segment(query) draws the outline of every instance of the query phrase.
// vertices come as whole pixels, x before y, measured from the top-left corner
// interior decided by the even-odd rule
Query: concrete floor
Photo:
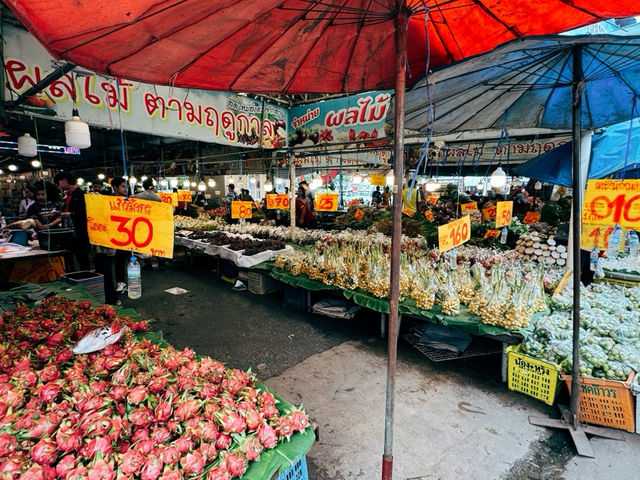
[[[262,296],[232,290],[230,285],[219,280],[213,269],[215,264],[205,257],[199,257],[189,266],[177,259],[164,268],[143,272],[143,297],[138,300],[123,299],[124,304],[135,308],[145,318],[155,319],[154,327],[163,331],[166,339],[178,348],[191,347],[201,354],[209,355],[235,368],[252,369],[268,386],[293,403],[303,403],[305,410],[319,427],[319,439],[307,456],[310,480],[380,479],[384,440],[384,415],[386,376],[386,341],[379,336],[379,315],[362,311],[351,321],[337,320],[295,311],[282,306],[282,293]],[[434,363],[401,339],[398,351],[394,435],[394,479],[409,480],[517,480],[597,480],[601,479],[634,480],[638,478],[637,456],[640,451],[640,435],[624,433],[624,442],[593,438],[596,459],[577,457],[568,432],[532,426],[528,421],[528,416],[557,417],[557,409],[532,398],[509,390],[500,380],[500,355]],[[176,286],[189,290],[186,294],[175,296],[163,291]]]

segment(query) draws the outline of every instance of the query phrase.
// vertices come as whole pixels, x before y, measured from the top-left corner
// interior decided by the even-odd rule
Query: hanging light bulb
[[[251,177],[250,179],[250,183],[252,184],[256,184],[256,180],[257,181],[255,177]]]
[[[145,182],[143,181],[147,180],[148,177],[145,175],[143,175],[140,179],[141,182]]]
[[[35,138],[31,137],[29,133],[26,133],[18,138],[18,154],[24,156],[29,157],[33,157],[37,155],[37,144]]]
[[[269,180],[267,180],[264,185],[264,188],[266,192],[272,191],[273,189],[273,185],[271,181]]]
[[[134,176],[132,176],[129,178],[129,182],[131,186],[134,186],[137,182],[137,178]]]
[[[31,163],[32,167],[36,168],[40,168],[41,164],[41,162],[39,160],[35,159],[31,161]]]
[[[18,167],[14,164],[9,164],[7,168],[11,171],[13,171],[11,172],[17,171]]]
[[[171,180],[170,178],[169,184],[171,187],[172,188],[176,188],[178,184],[178,183],[177,179],[173,178]]]
[[[99,180],[103,180],[105,179],[105,175],[103,173],[99,173],[97,176],[97,177]]]
[[[0,175],[3,175],[4,173],[4,172],[1,168],[0,170]]]
[[[502,187],[506,185],[506,174],[503,169],[499,166],[491,175],[490,180],[491,187],[496,188]]]
[[[191,185],[190,181],[188,180],[184,180],[183,184],[183,188],[189,188]]]
[[[169,186],[168,185],[168,181],[164,178],[160,180],[160,186],[165,187]]]
[[[210,177],[207,183],[207,184],[209,188],[214,188],[216,184],[214,179]]]
[[[484,190],[484,183],[481,181],[477,184],[476,188],[479,192],[480,191]]]
[[[84,179],[82,177],[78,177],[76,181],[77,185],[82,186],[84,183]]]
[[[314,189],[314,190],[319,188],[322,187],[322,181],[321,177],[317,177],[313,179],[310,185],[310,188]]]
[[[206,191],[207,186],[206,185],[204,181],[200,181],[198,184],[198,191],[202,192]]]
[[[511,186],[517,187],[522,186],[523,182],[522,181],[519,177],[513,177],[511,182]]]
[[[91,146],[91,141],[88,124],[80,120],[78,110],[73,108],[72,114],[72,118],[65,123],[65,140],[67,145],[81,149],[87,148]]]
[[[425,187],[426,191],[430,192],[434,192],[435,191],[439,188],[439,184],[434,181],[431,179],[429,179],[426,183]]]
[[[362,182],[363,181],[363,177],[357,171],[356,174],[354,174],[352,178],[352,182],[358,184]]]

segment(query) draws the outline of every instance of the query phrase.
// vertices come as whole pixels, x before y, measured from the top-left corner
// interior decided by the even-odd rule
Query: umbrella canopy
[[[353,92],[394,87],[395,29],[399,11],[406,9],[410,19],[407,27],[408,71],[414,81],[424,75],[428,55],[431,65],[442,65],[488,50],[501,43],[524,36],[558,32],[609,18],[631,16],[640,12],[636,0],[607,1],[603,0],[558,0],[483,2],[475,0],[258,0],[113,0],[109,2],[68,0],[4,0],[7,4],[55,58],[62,58],[101,73],[151,83],[193,88],[261,93],[314,93]]]
[[[571,129],[572,82],[573,78],[572,69],[574,50],[580,46],[582,53],[582,69],[584,77],[580,87],[583,93],[583,104],[581,120],[583,129],[592,129],[621,122],[640,115],[640,37],[607,36],[545,36],[510,42],[500,46],[488,53],[474,57],[442,69],[429,77],[435,109],[434,133],[446,133],[469,130],[533,127],[556,129]],[[409,129],[426,131],[429,125],[426,114],[427,97],[423,83],[406,94],[405,125]]]

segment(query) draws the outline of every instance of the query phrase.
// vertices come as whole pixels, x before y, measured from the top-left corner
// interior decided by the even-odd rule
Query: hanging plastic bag
[[[72,349],[73,353],[77,355],[89,353],[101,350],[107,346],[117,342],[125,332],[130,329],[126,326],[122,327],[108,326],[104,326],[91,331],[80,340],[76,344]]]

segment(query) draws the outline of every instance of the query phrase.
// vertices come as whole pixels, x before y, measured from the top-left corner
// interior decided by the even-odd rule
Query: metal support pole
[[[296,210],[295,205],[295,157],[291,152],[289,155],[289,175],[290,179],[289,194],[290,225],[290,236],[292,240],[294,240],[295,234]]]
[[[387,383],[385,413],[385,426],[384,449],[382,465],[382,480],[391,480],[393,467],[393,423],[395,396],[395,381],[397,353],[399,288],[401,234],[402,190],[404,159],[404,117],[405,83],[407,52],[407,43],[406,36],[408,17],[405,3],[401,2],[396,23],[396,34],[395,38],[396,50],[395,77],[395,127],[394,136],[395,148],[394,152],[393,223],[391,246],[389,310]]]

